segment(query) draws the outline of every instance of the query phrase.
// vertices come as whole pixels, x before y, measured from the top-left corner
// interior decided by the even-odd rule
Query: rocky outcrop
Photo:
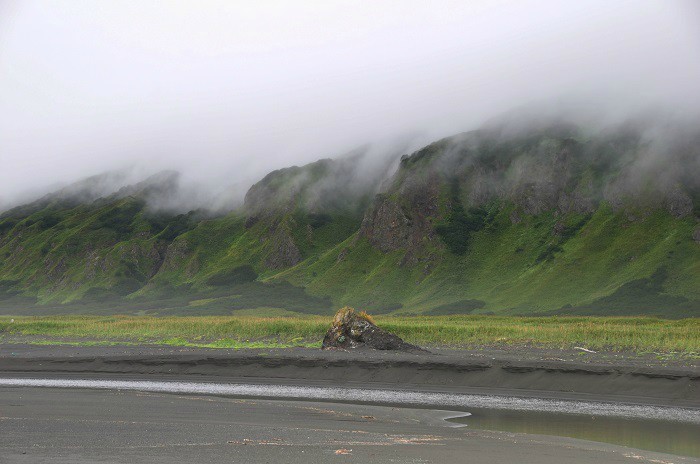
[[[557,207],[557,211],[563,214],[573,213],[584,214],[589,214],[594,212],[597,206],[596,202],[594,199],[580,191],[575,191],[570,194],[562,191],[559,197]]]
[[[515,202],[522,210],[527,215],[536,215],[555,208],[558,202],[558,195],[557,186],[551,182],[530,182],[518,186],[516,191],[512,194]]]
[[[693,234],[693,240],[698,243],[700,243],[700,226],[698,226],[695,230]]]
[[[360,228],[360,236],[364,237],[376,248],[385,253],[403,249],[406,253],[400,264],[415,264],[423,260],[422,256],[427,243],[435,238],[435,230],[432,223],[440,217],[440,194],[441,180],[439,174],[431,173],[415,179],[406,179],[401,185],[397,193],[400,200],[388,194],[377,195],[374,203],[365,215]]]
[[[270,251],[265,260],[265,265],[271,269],[282,269],[296,265],[302,260],[302,254],[287,231],[282,228],[277,228],[268,240]]]
[[[192,253],[189,242],[183,238],[179,238],[174,241],[166,248],[160,269],[164,271],[173,271],[178,269],[183,266],[186,260],[188,260]]]
[[[397,203],[389,199],[382,195],[378,195],[375,204],[365,216],[361,224],[360,234],[368,239],[371,244],[382,252],[388,253],[408,246],[411,233],[411,222]]]
[[[107,268],[106,262],[106,258],[101,254],[100,250],[93,249],[89,249],[86,254],[85,261],[85,278],[89,280],[95,279],[97,275],[106,272]]]
[[[666,208],[674,217],[679,218],[685,217],[691,214],[693,210],[693,201],[688,195],[679,188],[676,188],[667,193],[666,198]]]
[[[156,243],[145,242],[143,243],[132,243],[120,244],[115,247],[116,255],[119,261],[131,263],[148,279],[154,276],[160,268],[164,260],[165,251],[167,247],[164,243],[154,242]]]
[[[560,237],[565,231],[566,227],[564,223],[560,221],[557,221],[553,227],[552,234],[554,236]]]
[[[49,256],[44,261],[44,270],[46,277],[50,282],[54,282],[58,285],[67,279],[68,267],[66,263],[66,259],[64,256],[58,257]]]
[[[420,347],[407,343],[397,336],[381,329],[375,325],[371,317],[364,312],[356,312],[353,308],[345,307],[338,311],[335,316],[331,327],[325,335],[322,345],[322,349],[349,349],[366,348],[380,350],[394,350],[410,352],[425,352]]]

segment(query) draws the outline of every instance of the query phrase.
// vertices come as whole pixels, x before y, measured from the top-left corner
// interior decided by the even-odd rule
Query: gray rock
[[[375,205],[365,216],[361,224],[360,234],[366,237],[370,243],[381,251],[387,253],[406,247],[408,244],[411,224],[397,203],[389,199],[378,195]]]
[[[677,188],[667,194],[666,201],[666,208],[674,217],[679,218],[685,217],[692,213],[693,209],[693,203],[691,198],[684,192],[681,189]]]
[[[374,324],[369,316],[364,313],[357,313],[351,308],[346,307],[338,311],[335,316],[331,327],[325,335],[322,345],[322,349],[346,349],[367,348],[379,350],[394,350],[412,352],[425,352],[422,348],[405,342],[401,338],[378,327]]]
[[[268,240],[269,246],[271,250],[266,258],[265,263],[268,268],[273,269],[281,269],[293,266],[301,262],[302,256],[300,251],[289,234],[283,228],[279,227]]]
[[[435,235],[433,221],[439,218],[440,179],[432,173],[424,178],[407,180],[399,192],[404,200],[400,203],[386,195],[377,195],[373,206],[364,216],[360,230],[360,235],[367,238],[374,247],[386,253],[402,249],[406,251],[406,259],[401,261],[401,265],[415,263],[424,255],[426,243],[434,239]]]

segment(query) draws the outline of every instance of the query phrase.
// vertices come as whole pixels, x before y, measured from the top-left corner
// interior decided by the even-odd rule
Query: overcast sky
[[[78,0],[62,1],[0,0],[0,205],[19,201],[21,196],[107,170],[136,165],[148,170],[172,168],[184,171],[187,179],[216,186],[249,182],[271,169],[340,154],[366,142],[389,140],[411,132],[422,142],[473,128],[482,121],[519,105],[579,97],[595,104],[630,106],[659,102],[683,111],[700,109],[700,1],[684,1],[374,1],[118,1]]]

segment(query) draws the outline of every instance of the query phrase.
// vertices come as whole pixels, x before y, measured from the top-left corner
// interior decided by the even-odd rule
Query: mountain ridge
[[[441,139],[407,156],[390,155],[377,167],[369,169],[358,160],[362,153],[273,171],[249,189],[242,207],[223,215],[202,210],[179,214],[148,206],[153,196],[169,196],[177,187],[177,174],[169,171],[113,193],[73,202],[55,194],[0,214],[0,312],[132,311],[222,314],[250,308],[261,313],[290,311],[324,313],[346,303],[376,312],[539,314],[653,314],[676,317],[700,314],[700,130],[668,125],[661,131],[639,120],[592,134],[574,124],[558,121],[521,130],[493,123],[480,129]],[[384,174],[395,159],[399,165],[388,181]]]

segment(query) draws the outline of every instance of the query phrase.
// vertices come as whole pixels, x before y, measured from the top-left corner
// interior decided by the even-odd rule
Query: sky
[[[386,148],[395,140],[410,140],[414,149],[438,138],[475,128],[483,122],[519,106],[576,100],[620,114],[658,103],[679,112],[700,112],[700,2],[663,0],[603,1],[345,1],[208,1],[0,0],[0,209],[95,173],[127,168],[142,174],[170,168],[183,172],[183,181],[204,191],[241,193],[269,170],[341,155],[369,142]]]

